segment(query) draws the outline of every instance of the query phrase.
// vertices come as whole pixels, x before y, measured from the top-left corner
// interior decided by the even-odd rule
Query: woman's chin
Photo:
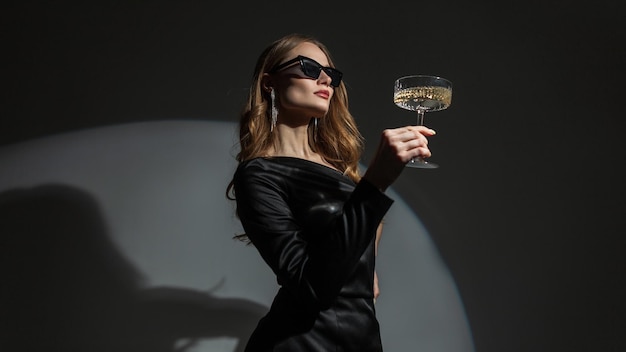
[[[315,110],[313,114],[311,116],[314,118],[321,118],[325,117],[328,112],[328,109],[326,108],[322,108],[324,109],[319,109]]]

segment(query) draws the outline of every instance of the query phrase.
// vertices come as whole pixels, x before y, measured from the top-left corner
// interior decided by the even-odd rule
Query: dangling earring
[[[318,128],[318,122],[319,118],[314,118],[314,134],[313,139],[314,137],[314,142],[318,143],[317,142]]]
[[[271,103],[270,101],[271,109],[271,124],[270,131],[272,132],[275,126],[276,125],[278,112],[275,100],[275,92],[272,88],[270,91]]]

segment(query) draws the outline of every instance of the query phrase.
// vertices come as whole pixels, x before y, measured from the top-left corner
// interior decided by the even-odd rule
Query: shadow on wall
[[[29,189],[15,189],[0,193],[0,268],[3,282],[0,291],[0,351],[74,351],[159,352],[184,351],[193,347],[195,340],[203,338],[231,337],[239,340],[235,351],[242,351],[248,335],[268,308],[255,302],[239,299],[221,299],[206,292],[170,287],[143,289],[141,285],[141,275],[122,257],[108,237],[106,228],[95,200],[88,194],[76,188],[63,185],[44,185]]]

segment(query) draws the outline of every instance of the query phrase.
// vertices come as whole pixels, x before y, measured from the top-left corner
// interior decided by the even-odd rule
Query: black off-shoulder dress
[[[373,300],[373,282],[375,259],[375,234],[378,226],[393,201],[364,179],[357,184],[341,173],[329,167],[302,159],[288,157],[254,158],[239,164],[234,176],[234,187],[238,212],[244,231],[277,277],[280,288],[266,316],[261,319],[248,341],[246,351],[280,351],[299,352],[339,351],[382,352],[380,333]]]

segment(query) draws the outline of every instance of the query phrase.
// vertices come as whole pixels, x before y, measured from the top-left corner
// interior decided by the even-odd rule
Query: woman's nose
[[[318,78],[318,82],[327,86],[330,86],[332,81],[332,78],[323,70],[320,71],[320,75]]]

